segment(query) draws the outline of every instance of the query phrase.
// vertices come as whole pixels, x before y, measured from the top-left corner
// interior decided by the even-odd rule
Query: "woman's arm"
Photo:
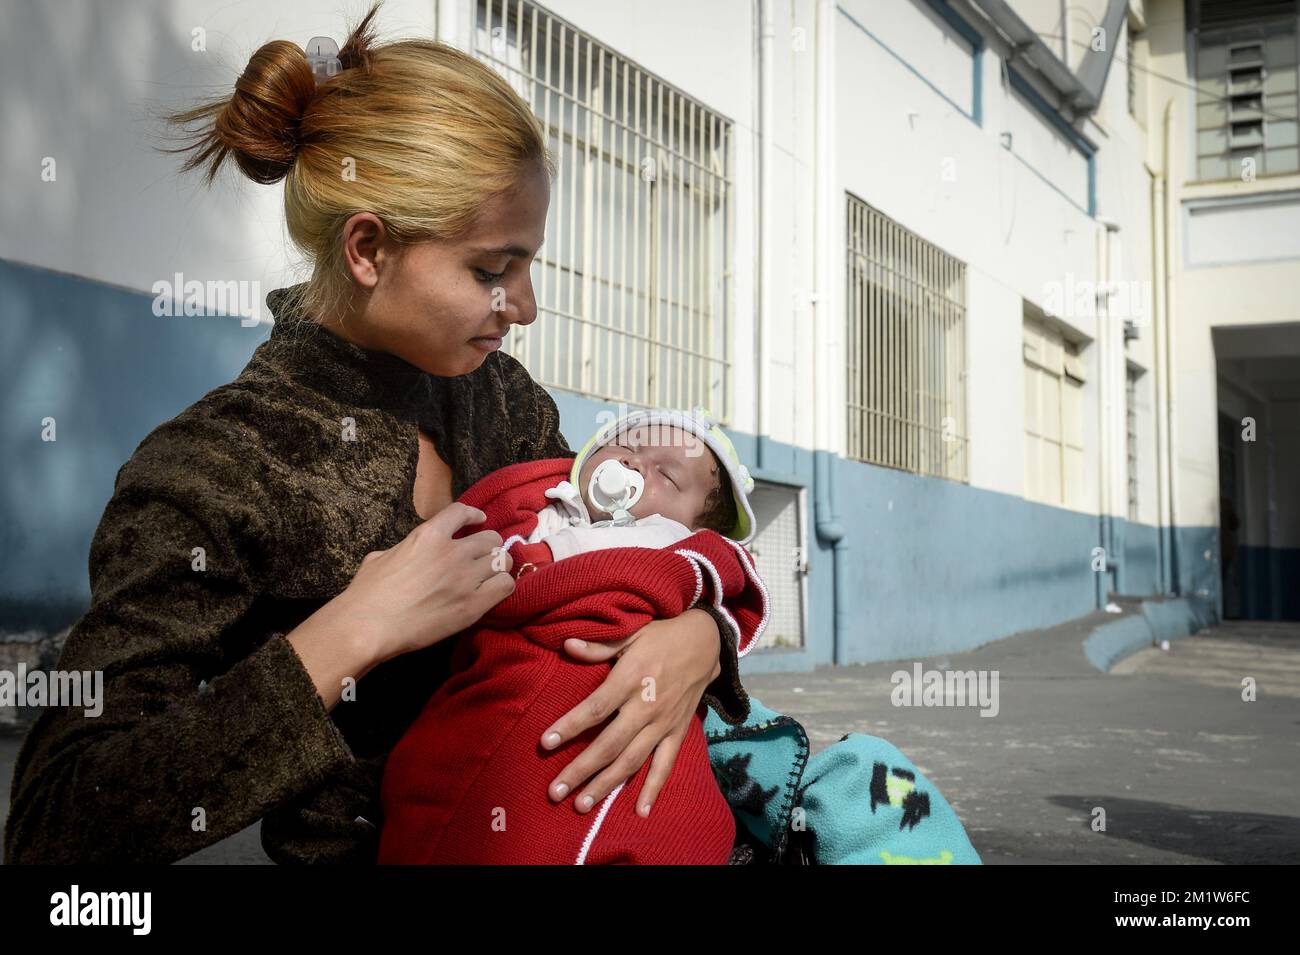
[[[58,665],[59,670],[98,671],[103,675],[102,714],[88,718],[81,709],[46,709],[26,737],[16,764],[5,837],[6,863],[173,862],[241,830],[278,804],[321,783],[353,759],[294,648],[280,633],[227,667],[227,644],[259,638],[242,627],[254,596],[240,541],[262,535],[258,508],[232,498],[221,502],[234,520],[217,525],[195,518],[179,502],[121,486],[106,508],[91,547],[92,605],[70,633]],[[196,563],[194,548],[203,548],[203,565]]]
[[[255,480],[228,489],[203,476],[198,453],[177,468],[166,445],[158,458],[154,447],[125,466],[91,545],[92,606],[70,633],[58,669],[103,673],[102,714],[88,719],[81,710],[46,710],[29,733],[17,761],[5,841],[7,862],[168,862],[183,858],[252,824],[297,797],[313,794],[323,812],[335,811],[347,787],[364,792],[374,781],[374,767],[359,764],[327,711],[339,698],[346,676],[358,680],[373,667],[402,654],[424,649],[467,626],[514,589],[510,573],[497,571],[491,552],[501,538],[490,530],[452,540],[461,527],[484,519],[478,510],[454,503],[423,523],[392,548],[367,554],[348,587],[290,633],[263,633],[255,604],[258,557],[277,545],[263,515],[275,513]],[[338,843],[364,834],[354,816],[320,853],[355,858],[360,851]]]
[[[580,659],[599,661],[617,652],[620,656],[601,687],[544,732],[541,741],[544,748],[555,749],[591,727],[599,726],[617,712],[600,733],[552,782],[547,792],[556,801],[575,795],[575,808],[584,813],[637,772],[653,753],[653,763],[638,798],[638,811],[647,816],[670,773],[680,747],[706,689],[722,672],[718,657],[722,641],[712,615],[697,607],[673,618],[655,620],[626,640],[598,645],[566,640],[565,651]],[[652,699],[645,699],[643,679],[653,678],[655,690]]]

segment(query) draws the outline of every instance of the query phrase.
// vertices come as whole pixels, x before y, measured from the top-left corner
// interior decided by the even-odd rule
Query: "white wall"
[[[344,39],[345,19],[336,5],[307,0],[286,0],[271,6],[251,0],[217,4],[202,0],[144,3],[133,0],[37,4],[5,0],[3,20],[7,36],[40,38],[31,44],[8,43],[0,64],[0,127],[0,175],[7,185],[0,195],[0,258],[70,273],[144,292],[179,270],[187,279],[261,281],[263,293],[291,278],[282,207],[282,186],[258,186],[233,173],[222,178],[208,191],[197,173],[180,177],[178,158],[153,151],[167,131],[157,115],[217,93],[227,95],[255,49],[274,38],[305,44],[316,34]],[[387,0],[381,23],[387,33],[433,33],[434,5],[420,0]],[[41,182],[43,158],[54,157],[56,181]],[[206,50],[191,49],[197,29],[205,31]],[[346,8],[354,21],[360,6]]]
[[[1273,260],[1300,260],[1300,192],[1273,192],[1245,197],[1229,197],[1185,202],[1182,211],[1182,225],[1185,238],[1183,264],[1188,269],[1219,265],[1243,264]]]
[[[941,16],[923,4],[870,2],[866,0],[846,0],[840,4],[844,11],[908,63],[922,69],[926,80],[967,114],[974,114],[974,89],[972,79],[975,56],[972,48],[962,37],[957,36]],[[875,95],[879,90],[869,87],[858,92],[862,97]]]
[[[1025,494],[1024,382],[1021,355],[1023,336],[1022,324],[1012,319],[1022,313],[1022,298],[1017,292],[982,271],[968,272],[968,425],[970,438],[971,484],[1018,496]]]

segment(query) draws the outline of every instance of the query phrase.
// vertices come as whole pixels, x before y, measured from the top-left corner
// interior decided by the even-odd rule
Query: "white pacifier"
[[[588,487],[588,497],[594,508],[612,515],[613,526],[622,526],[635,523],[635,519],[630,513],[630,509],[640,498],[644,489],[644,479],[639,472],[626,468],[618,460],[610,459],[603,462],[594,469]]]

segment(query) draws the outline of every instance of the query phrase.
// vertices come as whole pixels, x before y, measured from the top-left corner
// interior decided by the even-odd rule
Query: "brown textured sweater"
[[[555,403],[514,358],[495,352],[472,374],[448,379],[429,375],[394,356],[362,349],[302,318],[296,286],[267,296],[277,323],[236,380],[214,390],[148,435],[120,470],[90,550],[91,606],[66,639],[59,670],[104,670],[103,713],[88,719],[80,709],[47,709],[28,733],[16,762],[4,843],[7,863],[168,862],[181,859],[262,819],[262,845],[275,862],[374,862],[378,843],[379,781],[386,755],[445,676],[452,640],[392,659],[361,678],[354,699],[327,709],[285,635],[347,586],[366,552],[393,547],[420,522],[411,498],[418,454],[417,427],[430,434],[452,473],[454,497],[491,470],[522,461],[573,454],[560,433]],[[729,628],[723,627],[722,673],[704,697],[729,723],[741,722],[749,711]],[[343,439],[348,418],[355,440]]]

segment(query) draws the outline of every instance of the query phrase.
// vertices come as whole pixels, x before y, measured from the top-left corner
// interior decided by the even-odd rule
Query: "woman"
[[[448,638],[475,621],[514,588],[491,531],[451,538],[484,514],[452,501],[483,474],[516,462],[569,454],[552,400],[500,346],[511,327],[537,318],[529,266],[543,240],[552,170],[541,127],[519,96],[493,71],[451,47],[415,40],[377,46],[371,31],[376,3],[339,52],[341,72],[318,83],[302,48],[282,40],[256,51],[229,99],[177,115],[180,123],[199,123],[185,169],[206,166],[209,182],[228,156],[257,183],[285,182],[286,219],[292,240],[315,261],[311,282],[267,296],[277,324],[241,374],[151,433],[122,468],[90,549],[92,604],[68,637],[59,668],[104,671],[104,710],[94,721],[68,710],[46,710],[28,735],[16,764],[5,842],[7,862],[175,861],[263,819],[262,844],[276,862],[373,862],[377,845],[378,783],[385,756],[446,674]],[[549,797],[584,813],[652,758],[639,807],[653,804],[701,698],[735,725],[749,714],[728,632],[704,610],[691,610],[608,647],[565,646],[573,656],[596,663],[621,654],[600,689],[546,732],[540,743],[552,749],[617,714],[551,784]],[[646,675],[657,681],[654,703],[640,696]]]

